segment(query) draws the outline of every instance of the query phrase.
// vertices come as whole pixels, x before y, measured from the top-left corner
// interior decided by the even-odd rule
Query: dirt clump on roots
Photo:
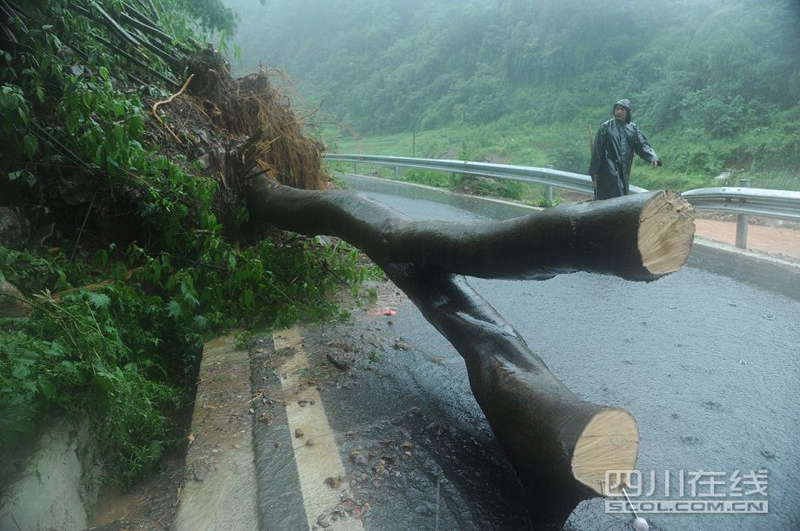
[[[220,182],[214,208],[225,226],[245,195],[250,177],[263,174],[282,184],[303,189],[326,189],[329,185],[329,177],[321,167],[321,156],[324,146],[303,134],[302,126],[291,107],[291,101],[270,84],[268,68],[263,67],[257,72],[233,79],[227,61],[216,51],[206,48],[193,55],[188,62],[186,89],[169,101],[152,99],[150,106],[158,103],[149,131],[152,138],[167,153],[184,155],[187,161],[199,163],[204,172]]]

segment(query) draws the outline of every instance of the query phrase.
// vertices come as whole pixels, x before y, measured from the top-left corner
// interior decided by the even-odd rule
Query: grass
[[[545,125],[520,125],[510,116],[494,122],[475,127],[455,126],[417,132],[416,136],[409,132],[361,138],[343,135],[333,129],[322,130],[319,134],[331,153],[351,153],[485,161],[552,168],[584,174],[588,171],[590,153],[589,130],[586,123],[562,122]],[[753,187],[793,190],[800,190],[800,174],[791,168],[771,170],[759,168],[759,161],[747,153],[762,152],[761,161],[765,167],[780,167],[784,162],[779,153],[770,153],[760,146],[769,146],[773,139],[769,130],[748,132],[740,137],[723,139],[710,138],[701,130],[674,127],[649,136],[650,141],[664,161],[663,167],[653,168],[637,157],[632,170],[632,184],[649,189],[670,189],[682,191],[725,184],[713,179],[722,172],[734,170],[728,185],[737,185],[740,177],[749,178]],[[438,172],[406,172],[401,172],[400,179],[453,189],[463,186],[462,179]],[[496,191],[499,196],[536,203],[542,200],[545,187],[533,186],[512,194],[502,186]],[[359,164],[359,171],[394,178],[393,169]],[[339,166],[349,171],[353,165]]]

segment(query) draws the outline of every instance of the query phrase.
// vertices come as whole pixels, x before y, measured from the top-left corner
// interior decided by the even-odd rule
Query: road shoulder
[[[253,459],[249,354],[247,350],[237,348],[233,333],[213,340],[206,344],[198,378],[198,386],[185,465],[185,482],[181,492],[178,510],[172,529],[189,531],[212,530],[255,530],[259,528],[256,507],[257,492]]]

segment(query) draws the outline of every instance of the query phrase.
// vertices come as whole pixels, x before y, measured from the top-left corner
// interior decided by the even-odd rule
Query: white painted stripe
[[[315,526],[320,515],[326,514],[341,501],[341,495],[348,483],[345,477],[345,471],[318,390],[314,387],[305,386],[303,371],[309,367],[308,358],[302,346],[302,338],[296,327],[273,334],[273,338],[276,351],[290,347],[294,353],[279,369],[286,407],[286,411],[307,519],[310,529]],[[345,518],[331,523],[331,530],[355,531],[363,529],[361,521],[353,518]],[[342,485],[338,488],[333,488],[324,482],[328,478],[342,478]],[[302,438],[294,438],[297,428],[305,434]],[[309,446],[305,443],[310,440],[314,444]],[[305,407],[299,404],[305,400]]]

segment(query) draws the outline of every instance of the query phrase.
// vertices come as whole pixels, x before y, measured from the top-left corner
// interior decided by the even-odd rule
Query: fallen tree
[[[413,221],[374,201],[343,191],[296,190],[261,176],[253,178],[246,196],[252,219],[301,233],[336,235],[361,248],[417,306],[427,319],[451,342],[465,360],[472,391],[525,488],[535,526],[560,529],[580,500],[602,495],[605,471],[634,469],[638,454],[638,424],[626,410],[593,404],[572,393],[549,370],[511,325],[471,288],[463,276],[546,279],[561,273],[585,271],[616,275],[631,280],[652,280],[681,268],[689,254],[694,231],[692,207],[675,192],[654,192],[610,200],[562,206],[508,221],[469,224]]]
[[[21,86],[6,94],[8,124],[5,138],[14,149],[8,178],[0,182],[6,197],[22,198],[16,203],[37,205],[47,197],[45,225],[71,240],[70,263],[84,251],[113,247],[135,249],[138,261],[117,269],[139,272],[124,280],[164,296],[170,325],[162,328],[185,338],[207,318],[190,313],[205,303],[215,309],[206,315],[223,317],[223,300],[238,301],[245,310],[259,296],[256,273],[221,295],[248,256],[233,252],[217,235],[219,218],[230,239],[253,241],[262,234],[241,234],[240,198],[248,201],[251,218],[306,234],[335,234],[362,248],[419,307],[465,358],[474,394],[529,493],[535,522],[560,527],[578,500],[599,494],[604,470],[633,468],[639,447],[636,421],[625,411],[583,402],[556,379],[515,330],[459,276],[541,279],[581,269],[635,280],[651,280],[679,268],[688,254],[692,230],[690,209],[677,195],[662,193],[556,208],[534,216],[492,224],[415,223],[383,207],[345,192],[298,190],[274,183],[257,172],[298,188],[325,188],[317,143],[304,137],[288,101],[270,86],[265,71],[233,81],[226,62],[211,49],[162,48],[174,39],[157,28],[155,8],[147,15],[125,3],[95,2],[67,6],[77,17],[63,17],[57,28],[61,37],[45,43],[68,41],[69,55],[59,45],[47,43],[49,58],[80,57],[85,65],[68,63],[45,72],[47,61],[20,62],[19,67],[44,69],[37,77],[58,82],[47,88],[51,99],[66,104],[66,129],[57,122],[64,116],[40,112],[33,121],[22,111],[34,109],[35,87]],[[127,78],[146,85],[139,76],[164,82],[174,90],[184,86],[168,99],[149,102],[153,119],[144,125],[138,113],[130,131],[119,126],[119,110],[139,106],[113,87],[124,86]],[[111,340],[73,310],[75,334],[58,322],[76,352],[109,350],[107,358],[116,361],[126,349],[117,333]],[[213,200],[205,179],[188,180],[179,167],[149,157],[142,146],[144,126],[151,141],[201,164],[218,182]],[[142,436],[142,423],[132,430],[121,420],[133,401],[154,402],[129,385],[114,418],[121,434]],[[14,25],[0,24],[9,43],[29,33],[21,19],[30,16],[0,0],[0,8],[16,13]],[[48,146],[48,179],[22,181],[20,168],[38,169],[37,145]],[[98,310],[111,306],[111,297],[101,294],[84,300],[64,291],[74,305]],[[96,65],[103,83],[94,76],[96,43],[110,50],[107,63]],[[70,24],[90,24],[89,41]],[[106,109],[84,103],[100,93]],[[136,67],[135,74],[122,69],[118,59]],[[127,305],[136,308],[158,307],[149,301]],[[22,404],[30,394],[8,393]],[[124,369],[133,375],[137,365],[127,362]],[[81,142],[89,136],[103,148]],[[271,258],[257,254],[251,265]],[[105,282],[94,281],[78,294]],[[184,263],[173,269],[172,256]],[[154,68],[161,60],[171,69]],[[13,55],[28,61],[27,52]],[[93,134],[77,135],[79,127]],[[208,286],[203,295],[195,287]]]

